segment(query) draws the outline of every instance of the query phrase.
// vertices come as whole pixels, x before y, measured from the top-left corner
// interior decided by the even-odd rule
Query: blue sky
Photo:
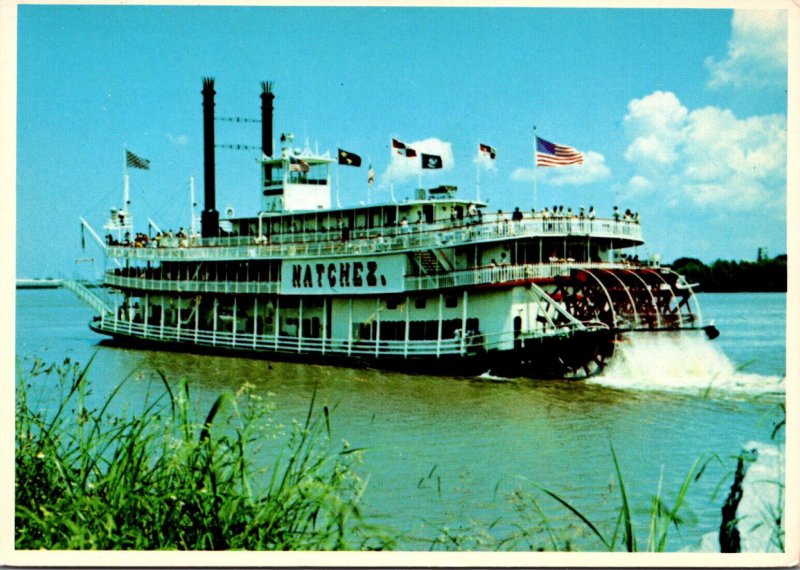
[[[445,169],[423,173],[422,185],[456,184],[463,196],[474,198],[480,169],[480,195],[492,209],[533,208],[535,175],[536,205],[593,206],[604,216],[616,205],[640,212],[646,241],[639,257],[659,252],[665,262],[687,255],[704,259],[754,259],[758,247],[766,246],[772,255],[786,252],[787,12],[764,10],[680,9],[189,7],[24,5],[17,8],[17,141],[16,152],[17,276],[73,275],[76,257],[101,257],[94,244],[80,251],[79,215],[100,230],[110,208],[121,204],[124,147],[151,161],[151,171],[130,171],[132,212],[141,232],[149,216],[164,229],[189,225],[189,176],[195,176],[199,204],[203,200],[201,77],[215,77],[217,116],[260,117],[260,80],[275,82],[275,133],[294,132],[296,143],[334,152],[340,147],[363,156],[364,167],[338,170],[342,205],[367,201],[366,164],[372,162],[377,176],[371,202],[388,201],[391,187],[398,198],[411,196],[419,175],[393,160],[388,148],[392,137],[444,156]],[[257,152],[217,149],[217,209],[233,206],[238,215],[255,215],[259,207]],[[533,171],[533,126],[540,137],[584,151],[585,165]],[[260,126],[217,122],[217,143],[260,145]],[[478,142],[496,147],[495,163],[476,162]]]

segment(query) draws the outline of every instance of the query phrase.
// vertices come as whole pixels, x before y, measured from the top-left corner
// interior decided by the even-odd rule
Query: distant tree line
[[[740,261],[716,260],[710,266],[695,258],[683,257],[676,260],[671,264],[671,268],[678,273],[684,275],[689,284],[700,283],[699,291],[708,292],[785,292],[787,288],[787,255],[783,254],[772,258],[762,258],[755,262],[747,261]]]

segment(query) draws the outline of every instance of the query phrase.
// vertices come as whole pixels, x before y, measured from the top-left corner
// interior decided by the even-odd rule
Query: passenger
[[[523,215],[519,208],[520,207],[515,207],[515,208],[512,214],[512,220],[516,222],[519,222],[523,220]]]
[[[617,206],[614,206],[613,209],[613,217],[614,221],[618,221],[620,220],[620,216],[619,211]]]
[[[589,212],[588,213],[588,217],[590,220],[594,220],[596,215],[593,206],[590,206]]]

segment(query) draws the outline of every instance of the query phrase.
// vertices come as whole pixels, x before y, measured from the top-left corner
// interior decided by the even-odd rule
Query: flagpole
[[[537,204],[537,172],[538,168],[537,153],[537,142],[536,127],[534,124],[533,129],[534,136],[533,143],[533,153],[534,163],[533,178],[534,194],[533,207],[535,211]]]
[[[190,176],[190,231],[193,238],[196,234],[196,224],[194,211],[195,203],[195,193],[194,176]]]
[[[479,150],[478,161],[476,161],[476,202],[480,202],[480,163],[481,159],[480,150],[480,143],[478,140],[478,146]]]
[[[370,171],[372,167],[371,162],[371,160],[368,156],[368,165],[369,163],[368,172],[368,204],[371,204],[371,192],[372,184],[370,178],[369,169]]]
[[[335,171],[336,173],[335,187],[336,185],[335,191],[335,195],[337,208],[341,207],[340,206],[339,191],[339,169],[337,164]]]
[[[127,211],[129,200],[129,178],[127,168],[127,150],[124,148],[123,153],[123,210]]]

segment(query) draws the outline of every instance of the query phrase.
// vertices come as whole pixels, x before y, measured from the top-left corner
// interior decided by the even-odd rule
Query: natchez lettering
[[[292,264],[292,288],[332,287],[363,287],[366,283],[366,287],[377,287],[380,280],[380,286],[386,286],[387,282],[385,276],[377,274],[378,264],[374,261],[368,261],[365,268],[363,262],[344,262],[340,263]]]

